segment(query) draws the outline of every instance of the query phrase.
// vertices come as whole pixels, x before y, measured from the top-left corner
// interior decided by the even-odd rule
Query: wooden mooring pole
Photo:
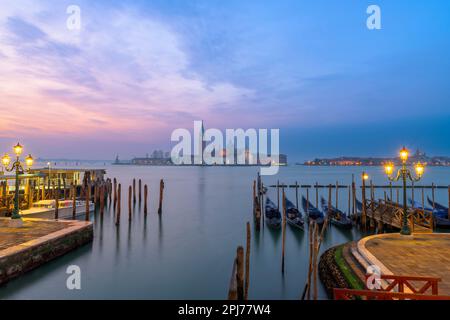
[[[103,184],[99,187],[100,189],[99,193],[100,195],[100,215],[103,216],[104,212],[105,193],[106,186],[107,185]]]
[[[237,296],[238,300],[243,300],[244,298],[244,250],[242,246],[239,246],[237,249],[236,264],[237,268],[237,272],[236,276],[237,280]]]
[[[133,220],[132,219],[132,203],[131,205],[132,199],[132,187],[130,186],[129,185],[128,201],[129,221]]]
[[[315,187],[316,198],[316,202],[315,205],[317,209],[318,207],[318,201],[319,203],[318,196],[318,182],[316,182]]]
[[[85,194],[86,192],[85,208],[85,220],[88,221],[90,220],[90,192],[91,187],[89,183],[88,182],[86,187]]]
[[[114,210],[116,209],[117,201],[117,182],[116,178],[114,178],[113,183],[113,204]]]
[[[76,218],[76,209],[77,211],[76,204],[76,195],[77,197],[76,187],[73,183],[72,186],[72,207],[73,205],[72,213],[72,217],[74,221]]]
[[[144,185],[144,214],[147,215],[147,211],[148,207],[147,205],[148,193],[148,189],[147,185]]]
[[[160,182],[160,190],[159,201],[158,214],[160,214],[162,213],[163,199],[164,187],[165,185],[163,179],[161,179]]]
[[[245,268],[245,281],[244,296],[244,300],[248,300],[249,283],[250,265],[250,257],[251,241],[251,237],[250,222],[247,222],[246,227],[246,247]]]
[[[116,225],[119,225],[120,223],[121,205],[121,185],[119,182],[117,190],[117,208],[116,221]]]
[[[58,189],[58,192],[55,193],[55,220],[58,220],[59,218],[59,193],[58,195],[59,191]]]
[[[432,207],[434,211],[435,208],[435,186],[433,182],[432,184]]]
[[[139,191],[138,195],[139,203],[140,204],[142,199],[141,197],[142,187],[142,183],[141,179],[139,179],[138,184],[138,193]]]
[[[136,180],[134,177],[133,182],[133,190],[132,188],[133,196],[133,203],[136,203]]]

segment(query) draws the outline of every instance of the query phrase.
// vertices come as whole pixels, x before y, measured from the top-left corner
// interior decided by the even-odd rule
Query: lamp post
[[[16,155],[16,159],[9,168],[11,161],[10,155],[6,154],[2,157],[2,163],[6,171],[9,172],[15,171],[15,190],[14,205],[14,209],[11,218],[13,220],[21,220],[21,217],[19,213],[20,209],[19,204],[19,174],[23,174],[24,170],[22,164],[20,160],[20,156],[23,150],[23,148],[18,142],[17,145],[13,147],[14,152]],[[25,159],[25,163],[28,169],[33,165],[34,160],[30,154]]]
[[[402,164],[395,177],[392,176],[395,168],[393,163],[386,164],[384,168],[387,175],[390,181],[397,181],[402,179],[403,187],[403,213],[402,226],[400,234],[405,235],[410,235],[411,231],[408,225],[407,200],[407,180],[410,180],[412,182],[419,181],[424,173],[424,165],[419,162],[415,165],[416,176],[413,177],[410,170],[406,164],[409,155],[409,151],[404,147],[399,153]]]

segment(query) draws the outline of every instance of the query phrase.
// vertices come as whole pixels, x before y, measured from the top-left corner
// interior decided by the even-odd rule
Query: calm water
[[[245,222],[252,221],[251,270],[249,297],[255,299],[298,299],[304,287],[308,262],[307,242],[308,238],[306,232],[296,231],[287,226],[286,243],[286,269],[284,278],[281,274],[281,231],[275,233],[266,227],[259,232],[254,232],[252,215],[252,182],[259,169],[232,167],[222,168],[105,166],[109,177],[116,177],[122,184],[122,195],[127,194],[126,189],[134,177],[139,178],[150,187],[150,206],[147,220],[137,204],[134,212],[133,221],[129,224],[126,196],[122,196],[122,220],[119,229],[115,226],[112,211],[107,210],[102,220],[98,214],[93,215],[95,238],[92,243],[53,261],[17,279],[0,288],[0,299],[118,299],[226,299],[232,265],[237,245],[245,245]],[[327,184],[337,182],[351,184],[352,173],[358,176],[364,168],[289,166],[281,169],[279,175],[264,178],[265,185],[279,182],[309,184]],[[362,237],[357,230],[344,231],[331,227],[324,238],[323,249]],[[66,289],[66,268],[70,265],[79,265],[82,273],[82,290],[70,291]],[[450,179],[450,168],[428,168],[423,183],[449,184]],[[165,179],[165,197],[162,217],[156,214],[159,178]],[[380,168],[366,168],[375,184],[385,184],[386,181]],[[339,207],[347,211],[348,190],[340,190]],[[447,204],[447,190],[436,190],[436,200]],[[289,189],[286,195],[295,202],[295,192]],[[269,190],[269,196],[276,201],[276,190]],[[376,190],[376,197],[383,197],[382,190]],[[319,195],[327,196],[327,190],[322,190]],[[326,298],[322,288],[319,296]],[[314,191],[309,196],[314,198]]]

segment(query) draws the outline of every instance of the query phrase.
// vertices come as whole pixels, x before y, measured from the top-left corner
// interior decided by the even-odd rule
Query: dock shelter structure
[[[73,195],[73,189],[77,193],[77,197],[82,197],[84,189],[88,183],[99,181],[103,181],[106,173],[105,169],[79,169],[41,168],[39,169],[31,169],[19,175],[19,198],[20,210],[29,209],[35,201],[50,199],[67,199]],[[0,171],[0,216],[8,216],[11,212],[13,207],[15,190],[15,174],[7,175]]]

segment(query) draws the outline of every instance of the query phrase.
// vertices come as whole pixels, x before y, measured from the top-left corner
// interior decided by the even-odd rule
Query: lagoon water
[[[146,167],[101,165],[96,166],[107,170],[108,177],[116,177],[122,185],[122,217],[120,227],[115,227],[112,209],[107,209],[102,219],[97,213],[91,217],[94,222],[94,238],[93,242],[30,272],[0,287],[0,299],[226,299],[232,265],[237,245],[245,245],[246,222],[250,220],[252,227],[249,299],[299,299],[305,284],[308,264],[308,240],[307,231],[293,230],[288,224],[286,236],[286,265],[285,276],[281,275],[281,231],[272,231],[265,226],[257,233],[254,228],[252,214],[252,181],[256,178],[258,167]],[[367,171],[375,184],[388,184],[380,167],[317,167],[289,166],[281,168],[278,175],[263,178],[265,185],[276,184],[276,180],[290,184],[297,182],[304,184],[327,184],[331,183],[350,184],[354,173],[358,178],[363,169]],[[132,222],[128,223],[127,190],[133,178],[140,179],[149,186],[149,213],[145,220],[143,210],[136,203]],[[331,226],[325,237],[322,251],[332,246],[359,239],[361,235],[359,230],[343,231]],[[450,168],[428,167],[422,183],[446,185],[450,182]],[[68,290],[66,286],[67,275],[66,270],[71,264],[81,267],[81,290]],[[163,213],[160,217],[156,211],[160,177],[165,180]],[[348,191],[342,188],[339,195],[339,208],[346,211]],[[436,201],[447,203],[447,189],[436,190]],[[295,190],[287,190],[287,197],[295,203]],[[267,195],[276,201],[276,190],[270,189]],[[382,189],[376,191],[376,198],[383,198]],[[327,190],[320,190],[320,196],[327,197]],[[320,298],[327,299],[321,287]],[[315,194],[311,190],[310,198],[314,200]],[[362,198],[358,187],[358,199]]]

